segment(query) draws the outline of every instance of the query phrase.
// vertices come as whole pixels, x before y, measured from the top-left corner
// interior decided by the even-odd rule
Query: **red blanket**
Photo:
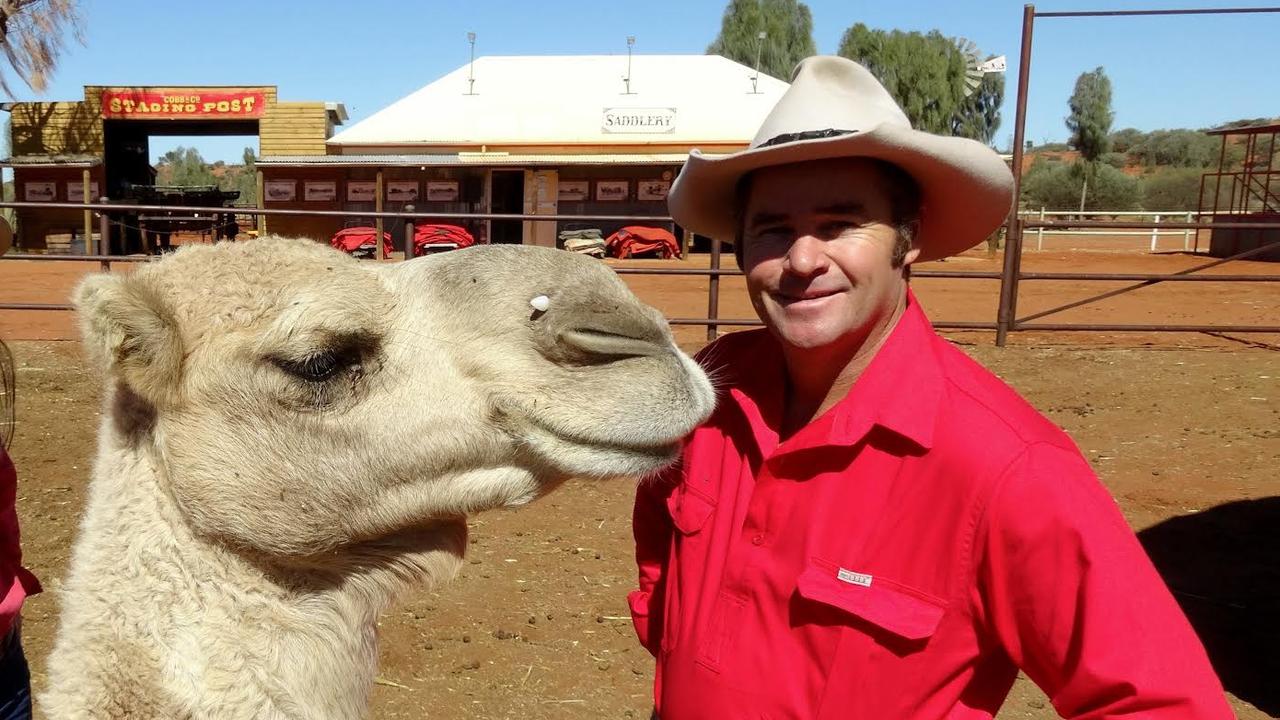
[[[674,236],[666,229],[642,226],[626,226],[611,235],[606,242],[610,255],[618,258],[654,256],[666,259],[680,257],[680,248]]]
[[[333,235],[330,242],[331,246],[349,254],[358,253],[373,256],[376,250],[375,238],[376,234],[376,228],[360,226],[343,229]],[[390,233],[383,231],[383,238],[384,256],[389,255],[393,248]]]

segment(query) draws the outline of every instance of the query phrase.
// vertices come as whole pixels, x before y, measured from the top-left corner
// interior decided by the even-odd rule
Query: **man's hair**
[[[912,249],[918,229],[922,202],[922,194],[918,183],[905,171],[896,165],[879,159],[869,159],[880,173],[890,202],[891,221],[897,234],[891,260],[894,268],[903,267],[907,253]],[[751,191],[752,172],[739,179],[735,190],[733,211],[735,228],[734,251],[739,267],[743,268],[746,205]]]

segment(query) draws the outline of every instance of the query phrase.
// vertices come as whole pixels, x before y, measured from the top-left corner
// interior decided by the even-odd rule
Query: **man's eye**
[[[334,352],[322,351],[299,361],[277,359],[273,362],[282,370],[301,379],[311,382],[323,382],[331,378],[340,369],[340,359]]]
[[[821,226],[821,231],[824,236],[829,237],[837,235],[850,230],[855,229],[860,226],[858,224],[850,221],[835,221],[826,223]]]
[[[769,226],[767,227],[757,228],[753,233],[754,237],[768,239],[776,239],[785,237],[789,235],[791,231],[790,227],[782,226]]]

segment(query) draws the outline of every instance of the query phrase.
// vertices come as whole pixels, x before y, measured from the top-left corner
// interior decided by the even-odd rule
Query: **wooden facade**
[[[276,86],[174,88],[85,86],[83,100],[62,102],[21,102],[9,103],[12,156],[6,163],[14,169],[15,199],[21,201],[69,202],[69,187],[82,185],[85,168],[98,188],[98,196],[117,197],[119,188],[129,186],[121,181],[122,168],[134,162],[137,147],[154,135],[255,134],[259,136],[259,157],[325,154],[327,141],[334,133],[335,113],[340,123],[346,112],[323,102],[279,102]],[[240,92],[251,93],[262,101],[260,110],[250,113],[202,116],[159,114],[155,118],[139,113],[125,117],[104,112],[103,95],[123,92],[225,95]],[[62,250],[69,236],[84,236],[84,211],[51,208],[16,211],[16,245],[25,251]],[[295,222],[299,234],[318,236],[329,231],[328,222]],[[126,175],[127,183],[144,184],[138,178]],[[308,173],[307,178],[327,177],[322,173]],[[39,193],[32,195],[25,190],[28,184]],[[133,173],[146,175],[146,166]]]
[[[333,133],[333,124],[323,102],[289,102],[269,104],[259,124],[260,156],[319,155],[326,153],[326,142]]]
[[[10,120],[11,146],[14,156],[35,156],[102,155],[104,151],[103,122],[97,105],[84,102],[26,102],[14,104]]]
[[[266,156],[259,166],[266,184],[277,183],[293,188],[294,200],[274,200],[264,193],[263,207],[307,210],[402,211],[411,204],[417,213],[485,213],[660,216],[666,214],[665,192],[647,197],[641,188],[652,182],[667,189],[679,169],[677,165],[609,165],[567,164],[547,167],[450,165],[413,167],[394,164],[275,165]],[[628,223],[592,221],[496,221],[441,219],[436,222],[464,227],[480,242],[511,242],[561,247],[560,231],[597,228],[605,238]],[[267,219],[270,233],[304,237],[325,241],[342,228],[357,225],[374,226],[373,219],[326,217],[278,216]],[[348,200],[348,187],[353,182],[373,182],[380,174],[383,182],[382,204]],[[306,182],[334,182],[336,189],[335,200],[306,200]],[[457,199],[435,202],[427,197],[428,182],[457,183]],[[384,228],[392,234],[396,247],[403,245],[402,221],[388,221]],[[563,195],[569,187],[585,187],[585,197]],[[607,195],[601,192],[601,184],[624,189],[622,194]],[[412,200],[393,193],[396,187],[412,188]],[[680,230],[669,222],[658,225],[680,237]]]
[[[84,248],[84,237],[96,238],[97,228],[92,217],[86,229],[85,211],[57,208],[41,209],[21,208],[15,210],[16,229],[15,244],[21,250],[61,250],[65,252],[75,247]],[[91,167],[43,166],[14,167],[15,200],[25,201],[36,188],[52,187],[53,197],[41,196],[36,201],[59,202],[84,202],[83,195],[72,198],[72,187],[81,188],[85,171],[89,171],[91,192],[95,185],[99,189],[105,186],[104,168],[101,164]],[[91,243],[88,249],[97,252]]]

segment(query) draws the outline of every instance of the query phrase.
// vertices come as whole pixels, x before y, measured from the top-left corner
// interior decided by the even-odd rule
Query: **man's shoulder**
[[[939,426],[941,446],[968,454],[980,455],[996,461],[1008,462],[1021,455],[1028,447],[1038,444],[1054,445],[1077,454],[1076,446],[1066,433],[994,373],[951,344],[939,338],[937,353],[943,379],[942,405]]]

